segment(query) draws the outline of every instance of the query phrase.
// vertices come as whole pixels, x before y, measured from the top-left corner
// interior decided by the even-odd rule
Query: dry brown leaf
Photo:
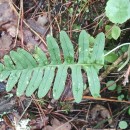
[[[4,113],[5,112],[9,112],[13,111],[14,106],[15,108],[16,103],[16,99],[14,98],[2,97],[0,100],[0,114]]]
[[[3,122],[3,124],[0,124],[0,129],[2,130],[6,130],[6,126]]]
[[[52,126],[49,126],[49,125],[44,128],[43,130],[71,130],[71,126],[70,123],[66,122],[66,123],[61,122],[55,118],[51,121]]]
[[[43,27],[44,27],[47,22],[48,22],[47,13],[43,13],[45,14],[43,16],[39,16],[36,22],[37,24]]]
[[[98,118],[99,114],[103,119],[107,119],[105,118],[110,119],[108,121],[110,125],[112,122],[112,121],[110,113],[107,108],[103,107],[105,106],[99,105],[98,104],[94,106],[90,112],[93,120],[99,119]]]
[[[52,126],[47,126],[42,130],[54,130]]]
[[[9,2],[7,0],[5,1],[6,0],[1,0],[0,3],[0,27],[3,23],[4,24],[8,22],[14,21],[15,18],[16,20],[16,16],[15,16],[13,11],[10,7]]]
[[[10,48],[11,42],[12,44],[12,40],[11,36],[7,35],[8,34],[3,34],[1,38],[0,39],[0,50],[9,50]]]
[[[36,130],[41,129],[45,126],[43,125],[46,125],[49,119],[50,118],[46,117],[43,116],[39,118],[33,119],[29,122],[30,127],[31,125],[31,130]],[[42,118],[42,121],[41,119]]]
[[[71,87],[71,83],[69,81],[65,86],[65,88],[63,92],[61,97],[61,101],[66,101],[64,100],[69,99],[73,98],[72,90]]]
[[[27,43],[25,44],[29,44],[38,45],[37,41],[33,38],[33,34],[29,31],[30,30],[24,29],[23,35],[24,41]],[[19,36],[20,37],[21,37],[20,33]]]
[[[9,0],[0,0],[0,4],[4,2],[9,2]]]
[[[34,31],[35,31],[41,35],[45,35],[47,31],[47,27],[45,25],[44,27],[38,24],[37,23],[34,19],[31,19],[27,20],[27,22]]]
[[[7,32],[11,35],[9,36],[15,37],[17,33],[16,34],[17,29],[15,25],[14,27],[13,25],[7,29]]]
[[[123,76],[125,77],[123,83],[123,84],[125,87],[128,82],[129,84],[129,80],[130,70],[130,64],[127,70],[125,75]]]

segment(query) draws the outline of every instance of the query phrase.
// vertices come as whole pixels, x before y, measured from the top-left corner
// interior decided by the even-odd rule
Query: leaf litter
[[[10,0],[0,0],[0,28],[1,26],[0,35],[0,56],[1,62],[3,57],[3,56],[16,47],[20,46],[29,50],[29,51],[33,51],[35,45],[40,45],[40,47],[43,51],[47,53],[48,50],[44,44],[42,44],[38,36],[34,35],[34,33],[29,29],[31,28],[36,32],[44,39],[49,32],[50,30],[49,26],[53,26],[53,30],[57,32],[56,26],[60,26],[60,22],[53,22],[54,25],[51,25],[50,20],[46,12],[42,13],[42,15],[38,15],[34,18],[28,18],[25,20],[28,24],[31,27],[29,28],[23,24],[22,29],[18,27],[18,37],[16,42],[16,46],[14,48],[14,42],[17,34],[16,31],[17,31],[18,17],[11,6],[10,5]],[[87,104],[84,100],[82,103],[78,105],[72,102],[72,103],[65,102],[71,106],[71,111],[73,111],[72,113],[67,109],[69,108],[65,108],[62,102],[54,102],[54,107],[47,107],[48,105],[49,104],[45,101],[37,100],[35,96],[33,98],[34,102],[31,104],[31,108],[27,111],[23,117],[23,120],[30,119],[34,116],[36,118],[32,119],[28,124],[33,127],[32,128],[31,130],[39,129],[46,130],[58,129],[59,130],[69,130],[78,128],[81,129],[83,125],[79,125],[75,127],[71,125],[68,121],[59,120],[59,117],[55,117],[57,109],[58,109],[63,117],[68,119],[73,118],[76,114],[77,118],[73,121],[78,123],[81,124],[87,125],[86,130],[94,130],[93,128],[89,128],[89,124],[90,120],[85,121],[84,117],[86,116],[86,109],[89,110],[89,109],[88,105],[92,103],[88,100]],[[4,88],[1,87],[1,89],[2,93],[0,93],[1,101],[3,102],[1,106],[1,113],[6,112],[7,112],[6,115],[9,115],[8,112],[13,114],[14,119],[15,118],[20,117],[26,108],[28,108],[26,104],[24,108],[24,103],[23,103],[26,98],[25,95],[22,101],[21,101],[15,97],[12,102],[6,98],[5,98],[8,93],[6,93]],[[108,125],[112,124],[113,119],[109,120],[108,119],[111,118],[111,115],[109,111],[109,110],[98,102],[98,104],[93,107],[90,111],[90,116],[92,116],[92,120],[98,123],[98,118],[102,120],[106,119],[108,120]],[[61,98],[61,101],[66,101],[66,99],[72,98],[71,85],[71,81],[70,83],[65,86],[67,86]],[[2,130],[6,130],[10,129],[11,130],[12,129],[6,126],[8,125],[0,121],[0,129]],[[127,70],[124,81],[124,86],[129,80],[129,74]],[[59,5],[54,2],[51,1],[50,0],[50,4],[52,2],[52,6],[57,7],[54,5]],[[14,114],[13,110],[19,111],[18,116]],[[55,19],[60,21],[60,16],[56,16]],[[33,5],[31,0],[29,0],[28,3],[32,3],[29,5]],[[86,20],[83,24],[88,23],[90,22]],[[21,42],[22,38],[24,43],[22,46]],[[46,0],[43,6],[47,5],[48,3],[47,4]],[[71,4],[68,5],[73,5],[73,2],[67,2]],[[76,113],[75,111],[77,111],[82,114],[80,114]],[[44,0],[40,0],[38,1],[41,2],[45,1]],[[102,128],[106,127],[103,125],[104,126],[99,126]],[[90,5],[94,5],[92,3],[90,1]],[[14,93],[15,89],[10,93]],[[94,17],[94,13],[95,12],[91,13]],[[44,115],[45,114],[44,118],[40,115]],[[107,129],[99,129],[102,130],[109,130]],[[65,110],[65,113],[61,112]],[[59,4],[62,6],[62,3]],[[6,81],[3,83],[6,84]],[[51,95],[48,97],[51,98]],[[108,129],[111,130],[115,130],[113,129]],[[35,4],[38,3],[36,1]],[[95,2],[93,3],[97,3],[99,2]],[[32,113],[32,117],[30,116]],[[6,96],[3,98],[1,97]],[[10,108],[7,110],[5,109]],[[70,34],[71,36],[71,31]],[[41,120],[43,119],[44,121]]]

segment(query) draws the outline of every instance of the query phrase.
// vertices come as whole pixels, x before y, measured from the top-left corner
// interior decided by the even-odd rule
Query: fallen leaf
[[[10,46],[12,42],[12,37],[10,35],[4,34],[3,34],[0,39],[0,50],[9,50],[10,48]]]
[[[45,36],[43,35],[45,35],[47,31],[47,27],[45,25],[44,27],[38,24],[37,23],[34,19],[31,19],[27,20],[27,22],[33,30],[40,34],[41,35]]]
[[[8,23],[6,22],[15,21],[13,20],[17,18],[16,17],[13,11],[10,7],[9,2],[9,0],[7,1],[8,0],[4,1],[6,0],[1,0],[0,3],[0,26],[3,24]]]
[[[46,117],[43,116],[39,118],[33,119],[29,122],[30,127],[31,125],[31,130],[34,130],[41,129],[45,126],[43,125],[46,125],[49,119],[50,118]],[[41,119],[42,118],[42,121]]]
[[[14,108],[16,104],[15,105],[16,101],[16,100],[13,96],[12,98],[8,97],[4,97],[0,98],[0,114],[3,114],[5,112],[9,112],[13,111],[13,107]]]
[[[15,37],[17,33],[16,32],[17,29],[15,25],[14,27],[13,25],[7,29],[7,32],[13,37]]]
[[[47,22],[48,22],[47,13],[43,13],[45,14],[41,16],[40,14],[38,18],[36,22],[36,23],[43,27],[44,27]]]
[[[92,119],[94,120],[98,119],[99,115],[104,119],[107,119],[105,118],[110,119],[108,121],[110,125],[112,122],[112,121],[110,113],[107,108],[103,107],[105,106],[99,105],[98,104],[94,106],[90,112],[91,114]]]
[[[130,64],[127,70],[125,75],[123,76],[125,77],[123,83],[123,84],[125,87],[128,82],[129,84],[129,80],[130,70]]]
[[[63,123],[65,122],[61,122],[55,118],[51,120],[51,122],[52,126],[49,125],[43,128],[45,129],[42,130],[71,130],[71,126],[69,122]]]

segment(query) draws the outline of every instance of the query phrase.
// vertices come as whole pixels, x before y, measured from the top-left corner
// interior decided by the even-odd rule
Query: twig
[[[31,99],[28,105],[25,109],[24,111],[18,120],[18,124],[19,122],[27,110],[31,104],[32,103],[32,99]]]
[[[22,4],[21,6],[22,2],[21,0],[20,4],[20,8],[19,11],[20,9],[19,14],[17,11],[18,19],[17,24],[16,35],[14,43],[14,48],[16,45],[16,44],[18,36],[19,30],[20,18],[22,11]],[[12,0],[9,0],[9,4],[12,9],[14,10],[14,8]]]
[[[101,82],[105,77],[107,77],[108,74],[117,67],[120,62],[122,62],[123,59],[127,57],[128,53],[126,52],[122,55],[110,66],[101,74],[99,78]]]
[[[37,36],[38,36],[41,41],[43,42],[46,47],[47,47],[47,45],[44,39],[35,31],[29,26],[25,20],[23,20],[24,24]],[[10,0],[10,4],[12,8],[16,14],[17,15],[19,16],[19,14],[12,3],[12,0]]]
[[[91,96],[83,96],[83,99],[93,100],[106,101],[112,102],[125,103],[130,104],[130,101],[122,101],[108,98],[95,98]],[[73,98],[68,98],[70,99],[66,99],[66,101],[70,101],[75,99]]]

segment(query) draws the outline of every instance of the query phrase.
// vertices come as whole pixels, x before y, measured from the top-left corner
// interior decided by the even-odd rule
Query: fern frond
[[[8,79],[7,82],[6,89],[9,93],[12,89],[17,83],[17,95],[20,96],[24,94],[25,92],[26,96],[31,96],[38,88],[38,97],[41,98],[45,96],[48,92],[52,85],[53,87],[53,95],[54,99],[59,99],[64,89],[65,84],[68,72],[68,69],[71,69],[72,85],[72,89],[74,97],[76,101],[76,102],[80,102],[82,98],[84,86],[83,82],[82,73],[82,69],[86,72],[88,77],[89,87],[91,94],[95,97],[99,97],[100,95],[100,84],[97,73],[104,63],[104,55],[103,53],[104,49],[105,37],[103,33],[98,34],[95,40],[93,50],[91,53],[89,46],[89,36],[87,32],[83,30],[81,32],[79,36],[79,47],[78,49],[79,53],[78,62],[74,62],[74,49],[70,39],[66,33],[67,32],[61,31],[60,34],[60,40],[61,46],[63,53],[64,61],[61,60],[60,50],[58,45],[55,39],[51,36],[47,36],[47,45],[50,56],[49,60],[45,54],[40,48],[36,47],[33,55],[23,49],[19,48],[15,51],[11,51],[9,55],[5,55],[4,58],[4,64],[0,63],[0,81],[4,81],[4,80]]]

